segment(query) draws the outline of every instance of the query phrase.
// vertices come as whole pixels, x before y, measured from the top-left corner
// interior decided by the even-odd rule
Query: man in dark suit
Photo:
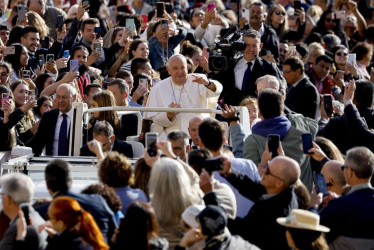
[[[129,144],[116,138],[112,126],[106,121],[101,121],[96,123],[93,129],[93,136],[94,140],[90,142],[86,145],[81,148],[80,153],[81,156],[97,156],[99,160],[103,158],[103,153],[112,151],[116,151],[123,154],[127,157],[132,158],[133,154],[132,146]],[[99,142],[102,147],[95,147]]]
[[[118,106],[122,106],[129,107],[128,101],[129,91],[130,93],[129,85],[127,84],[125,80],[117,78],[112,81],[108,83],[107,89],[112,92],[115,98],[117,107]],[[121,116],[121,125],[120,134],[117,136],[122,140],[126,140],[127,136],[130,136],[137,135],[138,119],[136,114],[125,114]]]
[[[327,239],[333,249],[373,249],[374,243],[374,231],[373,227],[374,219],[374,190],[370,184],[370,180],[374,172],[374,155],[367,147],[355,147],[348,151],[342,168],[346,182],[352,187],[347,195],[329,201],[328,206],[321,211],[321,224],[330,227],[331,231],[327,235]]]
[[[276,216],[287,216],[291,210],[298,207],[297,197],[294,191],[293,186],[300,176],[300,168],[297,162],[290,158],[285,156],[280,156],[273,158],[268,164],[259,167],[264,171],[260,183],[256,182],[232,168],[230,159],[223,158],[223,170],[219,171],[241,194],[255,202],[247,215],[243,218],[238,218],[229,221],[229,228],[232,235],[237,234],[262,249],[289,249],[285,235],[285,228],[283,228],[276,223]],[[268,232],[272,232],[271,237]]]
[[[79,202],[83,209],[91,213],[106,240],[110,240],[117,225],[115,218],[113,213],[102,196],[95,194],[91,195],[75,193],[70,190],[72,183],[72,176],[69,163],[59,159],[57,159],[48,164],[45,169],[45,176],[47,188],[53,199],[60,196],[67,196],[73,198]],[[47,214],[48,208],[50,203],[46,203],[35,208],[40,215],[45,218]]]
[[[76,90],[69,84],[62,84],[57,87],[56,94],[57,108],[50,111],[45,112],[42,117],[40,123],[39,127],[34,139],[32,147],[35,155],[40,156],[44,148],[46,148],[46,155],[53,155],[68,156],[68,138],[70,125],[72,117],[72,104],[75,100],[77,95]]]
[[[243,57],[237,61],[236,61],[234,65],[226,71],[218,73],[214,78],[223,84],[223,91],[221,95],[223,97],[226,104],[234,105],[238,105],[244,97],[251,96],[256,97],[256,80],[260,77],[266,75],[274,75],[280,80],[281,84],[286,84],[286,83],[279,69],[273,64],[259,57],[259,51],[261,50],[262,46],[259,33],[253,29],[243,35],[246,46],[243,52]]]
[[[301,114],[305,116],[314,119],[316,118],[316,114],[320,101],[320,97],[318,92],[316,88],[309,80],[304,73],[304,67],[303,63],[300,59],[296,58],[289,58],[284,61],[283,67],[283,75],[287,82],[288,86],[286,98],[285,105],[293,111]]]

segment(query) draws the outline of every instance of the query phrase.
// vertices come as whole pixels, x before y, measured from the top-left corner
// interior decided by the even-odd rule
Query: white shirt
[[[54,156],[58,155],[59,134],[60,132],[61,124],[63,120],[62,112],[59,112],[59,115],[57,121],[55,130],[53,146],[52,153]],[[66,116],[67,122],[67,136],[69,136],[69,130],[71,122],[72,110],[72,109],[66,113],[67,117]]]
[[[237,62],[234,68],[235,80],[235,87],[241,90],[244,76],[245,72],[246,71],[248,67],[247,63],[249,63],[243,57]],[[255,61],[254,59],[252,62],[251,68],[251,72],[252,71]]]

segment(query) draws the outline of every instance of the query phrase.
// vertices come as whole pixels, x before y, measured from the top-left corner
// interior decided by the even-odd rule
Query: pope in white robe
[[[204,74],[187,74],[187,63],[185,57],[182,55],[174,55],[168,60],[167,69],[170,77],[165,79],[154,85],[150,92],[146,107],[159,107],[182,108],[208,108],[215,109],[218,99],[223,87],[218,81],[212,80],[208,80]],[[143,119],[152,119],[153,123],[153,130],[158,133],[163,140],[167,134],[175,130],[182,130],[188,134],[188,130],[189,120],[198,114],[194,113],[157,112],[144,112]],[[209,117],[208,113],[200,114],[204,117]]]

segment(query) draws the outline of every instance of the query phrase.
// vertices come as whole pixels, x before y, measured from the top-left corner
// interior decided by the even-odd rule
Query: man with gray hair
[[[39,127],[34,139],[33,144],[33,151],[36,156],[40,156],[45,146],[46,151],[46,155],[51,155],[68,156],[68,147],[69,145],[68,140],[69,130],[71,122],[72,116],[72,103],[76,100],[77,94],[76,89],[69,84],[62,84],[57,87],[56,94],[57,109],[50,110],[44,113],[41,119]]]
[[[35,211],[31,205],[31,201],[34,194],[34,185],[30,177],[19,173],[13,173],[2,176],[0,180],[2,189],[1,192],[3,211],[10,220],[10,223],[0,243],[0,249],[4,250],[13,249],[16,240],[22,240],[27,245],[29,249],[44,249],[46,246],[46,242],[47,234],[44,232],[38,235],[37,227],[45,222],[39,214]],[[29,213],[28,215],[24,214],[26,216],[32,221],[32,226],[28,225],[26,237],[17,233],[17,220],[21,219],[20,217],[21,206],[28,206]]]
[[[367,147],[355,147],[347,151],[345,162],[341,167],[347,184],[351,186],[351,190],[346,195],[336,199],[330,200],[326,208],[321,211],[321,224],[329,227],[331,232],[326,235],[331,249],[373,249],[374,243],[374,231],[373,227],[374,219],[374,190],[370,183],[372,177],[374,172],[374,155]]]
[[[328,52],[332,53],[332,49],[341,44],[341,39],[337,36],[333,34],[328,34],[324,36],[323,35],[323,40],[325,44],[325,48]]]
[[[204,74],[187,74],[187,70],[188,70],[186,58],[182,55],[173,55],[169,60],[167,64],[167,69],[170,77],[165,79],[158,83],[151,89],[147,103],[147,107],[181,108],[208,108],[215,109],[220,94],[222,90],[222,85],[217,81],[208,79]],[[180,130],[188,133],[188,125],[191,118],[197,115],[196,113],[157,112],[144,112],[144,119],[152,119],[156,126],[155,130],[161,135],[164,131],[167,134],[175,130]],[[206,118],[209,114],[201,114]]]
[[[187,134],[185,132],[181,131],[172,131],[174,132],[169,133],[167,137],[168,140],[171,144],[172,149],[175,155],[181,159],[182,161],[187,162],[187,155],[191,148],[189,144],[189,138]]]

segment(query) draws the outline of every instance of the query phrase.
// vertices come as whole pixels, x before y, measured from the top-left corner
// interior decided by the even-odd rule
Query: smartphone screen
[[[164,19],[162,20],[161,21],[161,27],[163,28],[167,28],[168,26],[168,20]]]
[[[47,54],[46,57],[46,61],[49,62],[53,62],[54,60],[54,55],[52,54]]]
[[[272,158],[278,156],[278,152],[277,152],[279,145],[280,140],[280,136],[277,134],[269,134],[267,138],[269,152],[272,152]]]
[[[325,180],[324,175],[320,173],[315,173],[314,176],[314,180],[316,188],[317,194],[320,193],[324,194],[323,195],[323,196],[327,196],[328,195],[328,191]]]
[[[313,146],[312,141],[312,135],[310,134],[302,134],[303,150],[304,154],[309,154],[308,150],[309,151]]]
[[[77,72],[79,67],[79,65],[78,60],[71,60],[70,63],[70,70],[74,68],[73,72]]]
[[[324,108],[327,115],[330,116],[333,114],[332,96],[327,94],[323,96],[324,100]]]
[[[126,20],[126,28],[132,31],[135,31],[135,23],[133,18],[129,18],[127,19]]]
[[[35,99],[35,90],[29,90],[29,99]]]
[[[355,65],[356,61],[356,54],[355,53],[352,53],[348,54],[348,64],[353,65]]]
[[[57,27],[59,31],[63,31],[62,30],[64,23],[64,17],[62,15],[58,15],[57,20]]]
[[[165,6],[163,2],[157,2],[156,5],[157,13],[157,17],[161,18],[161,16],[162,18],[165,10]]]
[[[301,10],[301,1],[299,0],[294,0],[294,9],[297,10]]]
[[[22,74],[23,72],[23,77],[26,78],[30,78],[30,70],[23,70]]]
[[[94,51],[98,52],[96,53],[101,53],[101,43],[99,42],[94,42],[93,45]]]
[[[24,203],[20,204],[22,211],[24,215],[25,219],[27,225],[30,225],[29,209],[29,204],[27,203]]]
[[[204,167],[206,170],[207,171],[211,173],[211,172],[221,170],[223,169],[223,165],[221,160],[217,158],[209,158],[211,159],[206,159],[204,163]]]
[[[147,89],[148,81],[148,80],[144,78],[140,78],[139,81],[139,85],[145,88],[146,89]]]
[[[15,47],[13,46],[9,46],[11,47],[6,47],[4,51],[4,54],[7,55],[11,55],[15,54]]]
[[[2,93],[2,98],[1,102],[2,106],[1,109],[4,110],[4,103],[9,102],[9,95],[11,94],[7,93]]]
[[[145,136],[145,145],[147,149],[148,154],[151,156],[156,156],[157,154],[157,148],[156,144],[158,140],[158,133],[151,132],[147,132]]]

